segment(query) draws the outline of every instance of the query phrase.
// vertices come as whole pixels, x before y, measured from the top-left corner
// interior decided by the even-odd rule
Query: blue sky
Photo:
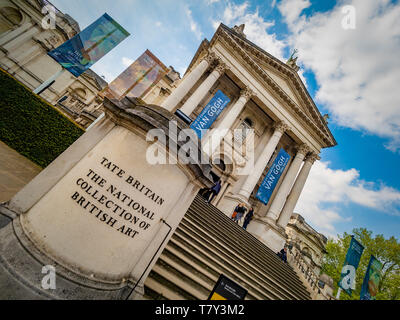
[[[59,9],[75,18],[83,29],[105,12],[109,14],[130,32],[131,36],[95,65],[93,69],[108,80],[112,80],[148,48],[165,63],[184,73],[202,39],[206,38],[210,40],[220,21],[231,27],[236,24],[246,23],[245,32],[249,40],[281,59],[287,59],[293,47],[299,49],[300,73],[322,114],[329,113],[331,118],[329,124],[339,146],[322,151],[320,162],[314,166],[296,210],[317,230],[329,236],[333,236],[344,231],[350,232],[354,227],[366,227],[374,232],[400,238],[400,94],[397,88],[400,81],[400,59],[396,56],[400,49],[400,6],[398,1],[380,0],[317,1],[301,0],[262,1],[206,0],[52,0],[53,4]],[[340,25],[346,14],[341,10],[349,5],[355,10],[356,23],[355,29],[347,30]]]

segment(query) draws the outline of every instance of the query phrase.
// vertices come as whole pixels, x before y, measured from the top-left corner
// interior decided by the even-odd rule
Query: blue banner
[[[75,76],[78,77],[126,38],[129,36],[129,33],[107,14],[104,15],[71,39],[65,42],[57,48],[49,52],[48,55],[54,59]]]
[[[358,267],[362,253],[363,253],[364,247],[356,240],[352,237],[351,241],[341,273],[341,278],[338,284],[347,294],[352,295],[352,290],[356,290],[356,270]]]
[[[220,90],[218,90],[214,97],[210,101],[193,123],[189,126],[194,130],[200,139],[201,139],[206,132],[202,130],[208,130],[231,100]]]
[[[289,161],[291,157],[284,149],[281,149],[275,160],[263,181],[257,193],[256,198],[266,205],[268,202],[277,184]]]
[[[365,276],[362,286],[360,296],[360,300],[375,300],[378,292],[379,284],[381,280],[382,263],[375,258],[372,254],[369,263]]]

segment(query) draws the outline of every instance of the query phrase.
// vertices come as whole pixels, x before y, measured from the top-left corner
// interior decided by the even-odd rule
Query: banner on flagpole
[[[352,237],[351,241],[350,246],[347,252],[345,261],[341,272],[341,276],[340,280],[338,284],[347,294],[351,296],[352,292],[356,287],[356,270],[358,267],[362,253],[363,253],[364,247],[356,240]]]
[[[75,76],[78,77],[130,35],[127,31],[114,20],[106,13],[105,14],[72,38],[47,54],[54,59],[64,68],[70,72]]]
[[[101,92],[98,94],[101,96],[121,100],[125,97],[138,98],[143,98],[169,71],[169,69],[149,50],[147,50],[136,60],[115,79]]]
[[[373,256],[371,256],[362,286],[360,296],[360,300],[375,300],[378,290],[381,279],[382,263]]]

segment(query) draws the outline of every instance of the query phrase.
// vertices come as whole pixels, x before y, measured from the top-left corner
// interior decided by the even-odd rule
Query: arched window
[[[22,22],[23,18],[21,12],[14,8],[10,7],[2,7],[4,8],[0,8],[0,34],[1,34],[9,30],[13,29],[14,26],[18,25]]]
[[[74,93],[75,96],[81,100],[85,100],[86,99],[86,95],[87,95],[85,90],[81,88],[76,88],[78,89],[75,89],[73,93]]]
[[[224,161],[222,159],[218,158],[219,159],[215,159],[213,162],[218,168],[222,170],[223,173],[226,169],[226,166]]]

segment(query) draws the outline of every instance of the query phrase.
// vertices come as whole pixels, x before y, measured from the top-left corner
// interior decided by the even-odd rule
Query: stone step
[[[244,258],[242,254],[233,251],[222,243],[216,238],[212,236],[204,230],[199,229],[195,230],[195,226],[186,224],[191,222],[187,221],[184,221],[180,228],[190,232],[191,231],[194,238],[200,239],[201,242],[209,244],[209,249],[211,250],[219,256],[226,260],[231,260],[235,261],[235,267],[241,270],[245,270],[248,275],[265,285],[263,290],[267,290],[281,292],[281,299],[296,299],[296,296],[294,295],[282,285],[282,281],[283,277],[276,278],[272,277],[257,262]],[[295,290],[301,295],[303,292]]]
[[[310,299],[310,295],[293,269],[278,258],[275,253],[216,208],[206,203],[201,197],[197,196],[161,255],[145,283],[146,296],[150,299],[192,300],[197,299],[205,301],[218,279],[220,274],[227,276],[248,290],[247,300]]]
[[[246,249],[243,253],[250,259],[256,257],[262,261],[264,260],[264,264],[267,266],[272,265],[273,267],[270,271],[278,276],[284,275],[283,280],[285,282],[294,282],[298,284],[299,288],[304,289],[300,279],[291,267],[280,260],[272,251],[267,248],[269,251],[258,249],[260,246],[266,247],[258,240],[252,236],[228,218],[221,212],[219,222],[215,219],[211,221],[206,219],[206,217],[194,211],[197,209],[194,203],[185,218],[186,219],[198,220],[198,224],[206,224],[209,232],[217,232],[217,236],[221,237],[221,241],[225,241],[230,240],[231,244],[234,235],[237,237],[235,245],[239,247],[243,247]],[[241,237],[245,237],[251,242],[243,241],[237,241]],[[228,231],[221,234],[220,232],[221,224],[223,224],[223,229]],[[240,237],[236,235],[240,231]],[[257,246],[257,250],[253,248]],[[192,209],[195,214],[192,214]],[[202,219],[205,221],[200,221]]]
[[[214,265],[219,272],[219,274],[223,274],[233,279],[248,290],[256,299],[279,299],[279,296],[270,294],[266,294],[265,289],[261,284],[248,276],[244,271],[239,268],[234,259],[227,258],[221,254],[222,253],[214,248],[216,247],[210,247],[210,243],[203,242],[196,240],[193,234],[182,228],[180,228],[174,236],[180,241],[186,241],[186,245],[190,244],[195,252],[203,254],[210,265]]]

